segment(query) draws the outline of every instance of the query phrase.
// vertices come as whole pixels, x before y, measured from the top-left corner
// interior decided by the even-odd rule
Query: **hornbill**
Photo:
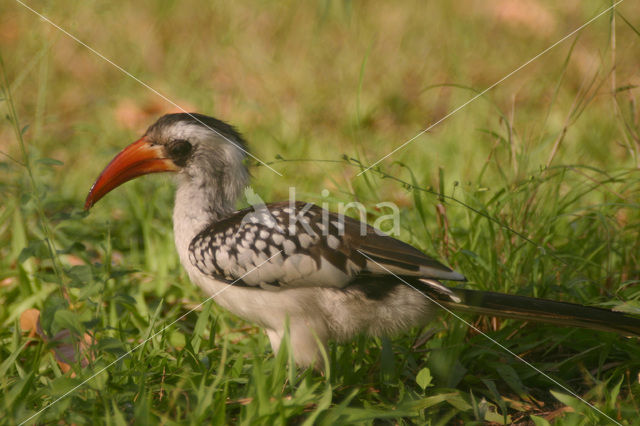
[[[444,286],[440,281],[465,281],[465,277],[411,246],[354,219],[335,214],[311,204],[285,202],[264,205],[256,209],[235,210],[236,203],[248,183],[249,174],[244,163],[247,147],[245,140],[233,127],[222,121],[198,113],[177,113],[161,116],[142,137],[119,153],[102,172],[90,190],[84,206],[87,210],[107,193],[125,182],[141,175],[159,172],[177,172],[177,188],[173,213],[174,238],[179,257],[191,280],[220,305],[237,315],[264,328],[275,352],[279,348],[288,324],[294,360],[301,366],[318,365],[320,349],[329,340],[346,341],[361,333],[376,336],[393,334],[427,322],[438,312],[437,304],[451,310],[616,332],[628,336],[640,336],[640,320],[618,312],[563,302]]]

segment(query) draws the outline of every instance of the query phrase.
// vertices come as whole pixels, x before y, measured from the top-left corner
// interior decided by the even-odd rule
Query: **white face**
[[[177,121],[168,125],[151,128],[147,135],[151,140],[164,146],[167,153],[181,169],[179,173],[181,178],[197,186],[216,187],[224,193],[235,193],[237,187],[243,188],[248,179],[248,173],[244,164],[245,153],[241,142],[234,140],[212,127],[187,120],[183,121]],[[181,143],[188,146],[187,141],[191,146],[191,150],[184,156],[171,155],[177,144]],[[229,187],[234,187],[233,191]]]
[[[180,140],[178,139],[186,140],[195,145],[199,142],[217,136],[215,129],[211,129],[199,124],[181,121],[174,124],[163,129],[161,138],[164,139],[160,142],[166,143],[172,140]]]
[[[152,142],[164,146],[166,154],[169,158],[173,159],[179,167],[183,168],[182,172],[192,175],[199,170],[207,174],[218,174],[224,169],[240,167],[244,158],[244,151],[242,144],[205,123],[195,123],[191,120],[181,120],[169,124],[153,125],[147,132],[146,137]]]

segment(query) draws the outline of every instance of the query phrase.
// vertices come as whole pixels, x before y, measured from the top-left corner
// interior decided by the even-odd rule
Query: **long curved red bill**
[[[85,211],[90,208],[107,193],[124,183],[139,176],[146,174],[170,171],[177,171],[178,167],[165,154],[162,146],[156,144],[152,144],[143,137],[125,148],[109,163],[99,176],[91,188],[84,205]]]

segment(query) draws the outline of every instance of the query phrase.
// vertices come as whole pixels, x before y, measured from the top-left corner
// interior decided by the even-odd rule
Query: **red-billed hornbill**
[[[265,328],[274,350],[278,350],[288,321],[292,349],[296,363],[306,366],[319,362],[319,345],[331,340],[345,341],[360,333],[377,336],[392,334],[429,321],[437,310],[433,298],[449,309],[617,332],[624,335],[640,335],[640,320],[608,310],[561,302],[489,292],[445,287],[439,280],[465,281],[464,277],[413,247],[348,217],[342,217],[310,204],[285,202],[265,205],[263,209],[235,211],[235,204],[248,183],[248,172],[243,162],[247,147],[241,135],[230,125],[206,115],[180,113],[163,116],[138,140],[119,153],[103,171],[91,189],[85,204],[87,209],[110,191],[125,182],[143,174],[168,171],[177,172],[177,189],[173,215],[174,237],[179,257],[191,280],[222,306],[237,315]]]

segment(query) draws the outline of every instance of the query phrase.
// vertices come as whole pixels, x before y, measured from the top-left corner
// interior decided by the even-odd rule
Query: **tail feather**
[[[458,311],[538,322],[544,322],[558,325],[579,327],[618,333],[625,336],[640,336],[640,319],[622,313],[600,308],[564,302],[484,291],[465,289],[451,289],[460,298],[460,302],[454,301],[450,298],[438,297],[439,303],[454,311]]]

